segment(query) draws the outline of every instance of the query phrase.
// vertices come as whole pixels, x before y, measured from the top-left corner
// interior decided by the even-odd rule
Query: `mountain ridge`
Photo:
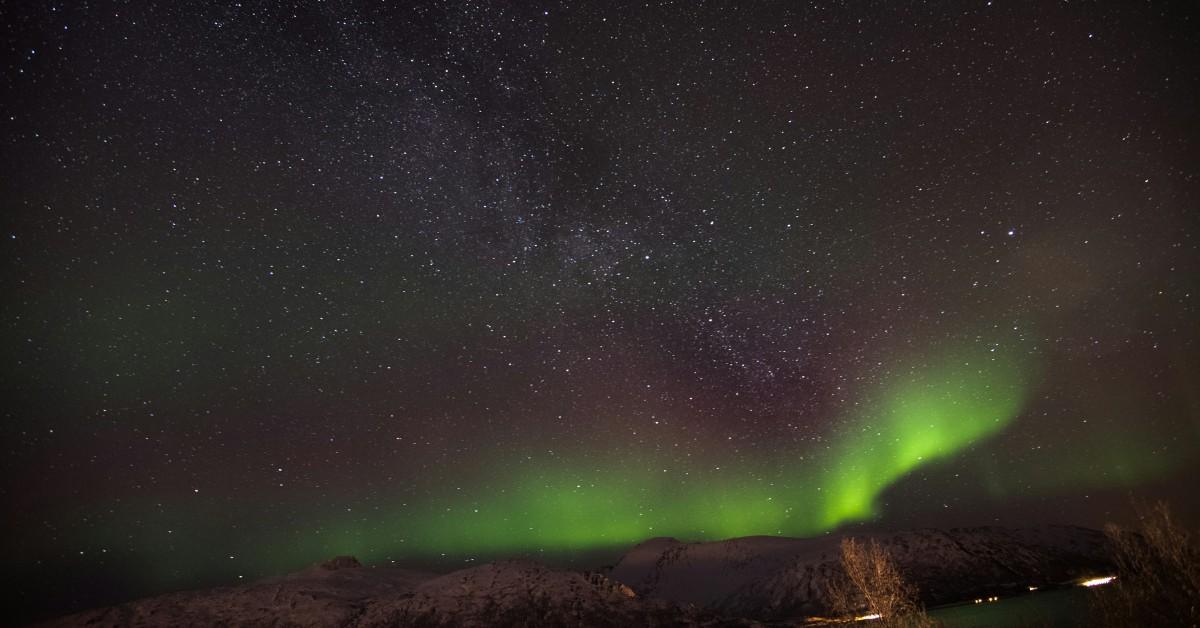
[[[841,534],[807,538],[757,536],[706,542],[685,542],[669,537],[654,537],[631,547],[611,569],[594,571],[558,569],[527,559],[501,560],[441,574],[391,567],[366,567],[352,557],[337,557],[295,573],[238,586],[170,593],[69,615],[38,624],[45,627],[272,626],[363,628],[379,626],[771,626],[829,612],[828,583],[840,568],[838,551]],[[963,600],[979,593],[1052,584],[1105,570],[1107,549],[1102,532],[1070,526],[1046,526],[1035,528],[980,528],[924,529],[853,536],[878,539],[919,589],[926,604]]]
[[[772,537],[746,537],[713,542],[685,543],[671,539],[653,539],[632,548],[612,569],[611,577],[629,585],[639,595],[709,608],[729,615],[774,620],[827,613],[832,603],[828,595],[829,580],[840,571],[840,541],[843,535],[804,538]],[[1100,531],[1073,526],[1046,526],[1026,528],[983,527],[940,529],[929,528],[896,532],[847,535],[875,539],[887,549],[906,577],[918,587],[922,601],[928,605],[948,603],[1003,591],[1025,591],[1029,586],[1048,587],[1109,569],[1107,541]]]

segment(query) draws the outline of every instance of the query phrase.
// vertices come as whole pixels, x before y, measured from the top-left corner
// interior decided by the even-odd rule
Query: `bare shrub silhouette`
[[[844,618],[861,617],[867,615],[879,617],[873,625],[891,627],[924,628],[937,625],[927,614],[919,602],[917,589],[906,580],[886,549],[873,539],[863,542],[850,538],[842,539],[841,552],[844,574],[831,580],[828,593],[835,613]]]
[[[1200,626],[1200,540],[1172,518],[1168,504],[1159,502],[1151,507],[1135,503],[1138,526],[1131,531],[1109,523],[1104,529],[1111,545],[1118,578],[1112,584],[1098,589],[1091,600],[1095,624],[1107,626]]]

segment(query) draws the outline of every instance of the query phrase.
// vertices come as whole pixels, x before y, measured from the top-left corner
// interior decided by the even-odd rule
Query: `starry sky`
[[[1199,514],[1189,481],[1200,471],[1200,297],[1198,24],[1189,3],[937,2],[846,3],[271,2],[88,2],[0,4],[2,29],[2,407],[5,586],[37,612],[286,571],[340,553],[371,561],[466,563],[522,553],[555,558],[618,549],[660,534],[695,540],[762,534],[813,535],[854,526],[900,527],[1061,522],[1096,526],[1125,516],[1130,496],[1170,498],[1183,514]]]

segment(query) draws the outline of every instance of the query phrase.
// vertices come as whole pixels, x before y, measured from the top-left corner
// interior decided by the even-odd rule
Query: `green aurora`
[[[109,523],[79,541],[89,549],[127,546],[129,520],[157,533],[139,536],[136,553],[144,558],[173,556],[172,562],[138,559],[139,586],[149,590],[184,585],[199,575],[219,581],[241,573],[246,577],[284,572],[331,555],[350,554],[368,562],[398,561],[435,564],[527,554],[567,557],[593,552],[614,553],[650,537],[667,536],[696,541],[759,535],[810,536],[886,516],[887,508],[880,498],[888,489],[923,466],[956,460],[954,469],[965,472],[986,466],[988,442],[1030,411],[1042,393],[1031,388],[1043,376],[1038,352],[1017,337],[980,338],[898,364],[878,386],[853,391],[835,430],[802,447],[781,446],[740,459],[702,455],[680,459],[666,448],[560,452],[557,456],[494,457],[480,462],[492,472],[486,477],[449,477],[438,491],[386,501],[353,500],[343,509],[306,509],[308,525],[290,525],[286,516],[256,524],[275,533],[242,535],[244,521],[228,527],[219,511],[181,502],[123,504]],[[1039,475],[1019,468],[985,469],[964,479],[982,494],[1001,499],[1023,485],[1048,493],[1074,487],[1128,486],[1167,473],[1184,451],[1167,458],[1149,453],[1165,447],[1153,433],[1121,435],[1106,429],[1098,434],[1080,433],[1087,446],[1055,452],[1044,464],[1055,472]],[[213,545],[228,549],[228,563],[207,558]],[[1080,458],[1084,451],[1106,452],[1090,463]],[[190,571],[178,570],[180,560],[198,566]],[[1131,412],[1117,403],[1109,412]],[[1038,429],[1036,421],[1021,428]]]
[[[353,517],[295,541],[309,554],[349,553],[374,560],[397,556],[470,555],[490,556],[529,551],[564,552],[628,545],[656,535],[705,540],[754,535],[809,535],[831,530],[843,524],[871,519],[881,514],[877,499],[884,490],[922,465],[957,454],[1006,428],[1020,413],[1034,366],[1023,346],[997,352],[996,345],[979,345],[941,353],[926,366],[905,368],[862,403],[856,404],[820,456],[762,459],[755,462],[707,467],[646,469],[646,465],[617,462],[584,465],[577,459],[549,465],[516,465],[510,475],[501,474],[486,496],[438,500],[402,507],[365,519]]]

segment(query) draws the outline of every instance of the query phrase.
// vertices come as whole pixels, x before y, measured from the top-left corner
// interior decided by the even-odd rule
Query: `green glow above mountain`
[[[821,437],[829,442],[822,454],[724,463],[693,463],[680,468],[648,452],[636,464],[588,457],[561,459],[545,464],[493,465],[501,470],[486,489],[411,507],[406,506],[364,522],[344,521],[331,527],[331,533],[309,540],[321,546],[318,553],[347,552],[370,558],[394,555],[478,554],[489,555],[526,551],[567,551],[632,544],[655,535],[703,540],[753,535],[810,535],[880,515],[878,499],[883,491],[922,465],[960,453],[1004,429],[1019,414],[1026,394],[1026,379],[1031,366],[1024,348],[1002,351],[991,345],[950,351],[906,367],[845,412],[839,432]],[[648,468],[645,460],[657,460],[660,464]]]

